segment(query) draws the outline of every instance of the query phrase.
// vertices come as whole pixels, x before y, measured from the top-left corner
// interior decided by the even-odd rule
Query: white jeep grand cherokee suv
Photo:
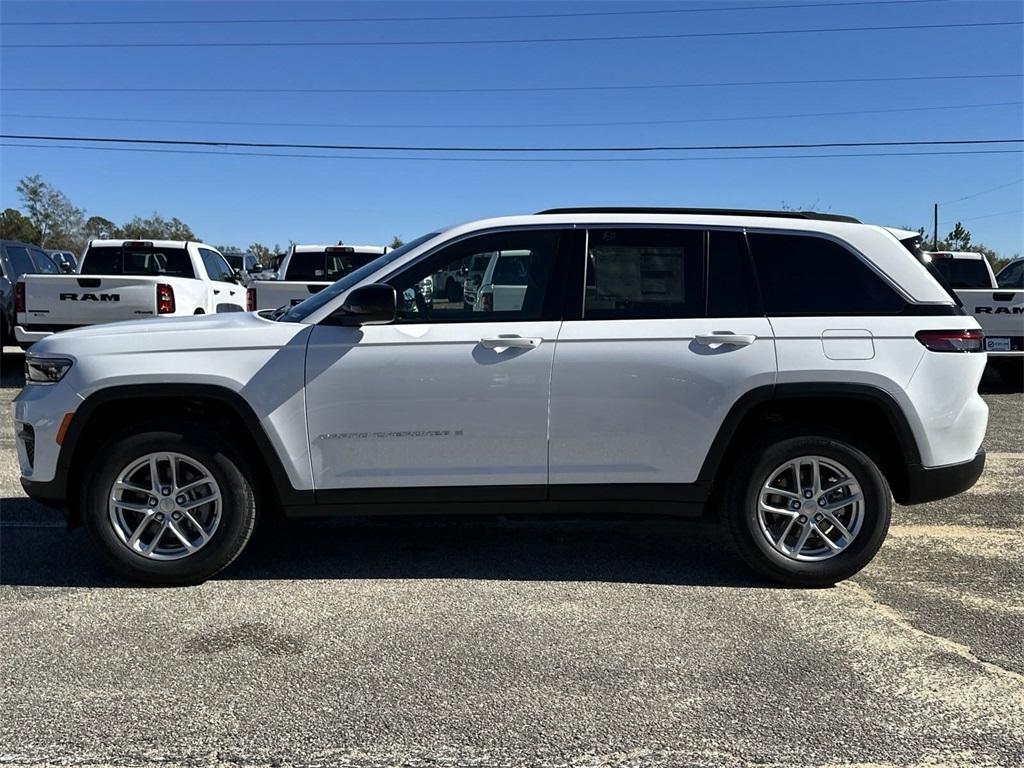
[[[886,535],[893,500],[909,505],[953,495],[972,486],[983,469],[987,407],[976,391],[986,361],[980,330],[892,232],[845,217],[808,213],[610,208],[560,210],[473,222],[428,234],[371,262],[288,310],[119,323],[57,334],[38,343],[26,360],[27,384],[14,404],[22,482],[30,497],[65,509],[71,523],[83,523],[106,560],[132,578],[165,584],[201,582],[232,562],[244,548],[259,516],[440,511],[712,514],[720,517],[746,562],[769,577],[800,585],[822,585],[848,577],[869,563]],[[418,286],[437,271],[465,272],[475,255],[514,252],[521,264],[517,306],[422,300]]]

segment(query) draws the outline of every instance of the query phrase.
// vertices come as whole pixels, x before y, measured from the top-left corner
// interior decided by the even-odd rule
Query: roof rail
[[[819,220],[852,223],[863,223],[859,220],[849,216],[809,211],[782,211],[738,209],[663,207],[643,207],[609,206],[607,207],[576,207],[554,208],[540,211],[535,215],[568,214],[675,214],[739,216],[766,217]]]

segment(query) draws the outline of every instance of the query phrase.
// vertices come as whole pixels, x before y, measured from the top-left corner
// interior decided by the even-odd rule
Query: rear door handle
[[[538,347],[542,343],[542,338],[536,338],[522,337],[515,335],[501,335],[495,338],[484,338],[480,339],[480,343],[486,348],[491,349],[500,354],[510,349],[526,349]]]
[[[696,335],[695,340],[699,343],[711,347],[719,345],[746,346],[750,345],[758,338],[754,335],[748,334],[737,334],[726,331],[715,331],[707,334]]]
[[[220,291],[219,289],[213,289],[213,293],[217,295],[219,295]]]

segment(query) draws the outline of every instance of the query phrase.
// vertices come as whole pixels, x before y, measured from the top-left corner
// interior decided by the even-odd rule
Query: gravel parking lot
[[[873,764],[878,765],[1022,765],[1024,756],[1024,398],[987,377],[982,388],[991,410],[986,473],[970,493],[942,502],[897,510],[889,540],[874,563],[850,582],[824,590],[787,590],[753,580],[710,527],[668,520],[413,519],[327,522],[269,528],[224,575],[200,587],[170,590],[127,588],[98,566],[82,530],[67,533],[58,515],[26,500],[18,483],[9,403],[21,385],[21,355],[4,354],[0,418],[0,762],[17,765],[369,765],[596,766]]]

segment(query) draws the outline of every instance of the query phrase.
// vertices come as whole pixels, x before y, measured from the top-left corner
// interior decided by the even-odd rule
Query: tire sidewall
[[[876,554],[887,534],[891,516],[891,494],[886,480],[872,460],[858,449],[831,437],[799,437],[782,440],[763,449],[757,457],[734,499],[731,510],[733,527],[739,529],[743,553],[757,569],[773,577],[794,583],[813,585],[824,585],[847,578],[862,569]],[[818,561],[799,561],[781,554],[767,541],[761,529],[757,509],[761,490],[770,473],[789,460],[812,455],[833,459],[849,469],[864,495],[864,518],[859,533],[845,550],[830,558]]]
[[[211,433],[162,429],[148,429],[113,438],[98,454],[83,489],[83,521],[88,532],[115,568],[128,577],[160,584],[184,584],[202,581],[228,565],[237,556],[248,540],[255,522],[255,505],[250,483],[246,479],[243,464],[224,449],[219,439]],[[147,454],[164,451],[180,453],[196,460],[208,469],[221,489],[221,519],[211,541],[194,554],[175,560],[151,560],[131,551],[116,534],[109,516],[109,498],[112,486],[120,474],[130,463]]]

